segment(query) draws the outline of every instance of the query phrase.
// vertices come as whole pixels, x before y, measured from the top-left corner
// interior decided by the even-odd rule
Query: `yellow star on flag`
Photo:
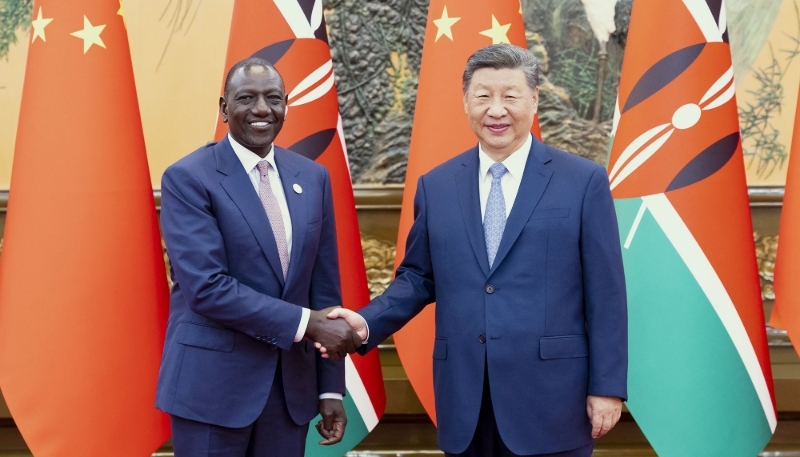
[[[507,43],[511,44],[507,35],[509,27],[510,29],[511,23],[503,25],[499,23],[494,15],[492,15],[492,28],[479,32],[480,34],[492,38],[492,44]]]
[[[71,35],[80,38],[84,40],[84,55],[92,45],[97,45],[105,49],[106,47],[100,35],[106,25],[93,26],[85,15],[84,18],[84,29],[71,33]]]
[[[116,14],[121,16],[123,20],[123,23],[125,27],[126,29],[127,27],[125,15],[124,9],[123,5],[122,0],[119,0],[119,9]]]
[[[451,28],[455,23],[461,19],[460,17],[449,17],[447,11],[447,7],[445,4],[441,18],[432,20],[437,28],[437,33],[435,41],[437,41],[443,35],[448,37],[453,42],[453,37]]]
[[[45,27],[54,19],[50,18],[43,18],[42,13],[42,7],[40,6],[38,13],[38,17],[31,22],[33,29],[33,36],[31,42],[32,44],[38,36],[40,38],[46,43],[45,31]]]

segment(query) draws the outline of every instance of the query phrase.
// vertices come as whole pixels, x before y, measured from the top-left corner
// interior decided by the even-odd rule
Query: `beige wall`
[[[125,0],[124,7],[153,187],[160,187],[161,174],[168,165],[205,143],[213,139],[218,98],[224,71],[224,63],[233,4],[232,0],[206,0],[202,2],[163,2],[152,0]],[[11,47],[7,61],[0,61],[0,94],[0,189],[9,189],[11,168],[29,35],[25,32],[20,34],[18,44]]]
[[[756,70],[771,67],[773,55],[784,71],[780,81],[783,88],[783,102],[780,115],[773,118],[771,122],[773,128],[779,132],[778,141],[790,152],[800,78],[800,56],[794,58],[790,64],[787,60],[788,54],[784,51],[794,49],[796,45],[792,38],[800,38],[800,24],[794,0],[784,0],[770,32],[758,56],[752,63],[746,74],[736,80],[736,88],[737,102],[741,109],[748,104],[758,105],[759,103],[754,93],[762,86],[756,78]],[[749,185],[785,185],[788,161],[770,173],[757,173],[757,163],[746,160],[747,177]],[[743,145],[745,149],[753,148],[753,140],[745,140]]]
[[[18,34],[18,43],[10,47],[7,60],[0,59],[0,108],[0,146],[0,189],[8,189],[9,187],[14,147],[20,103],[22,86],[29,40],[28,32]]]

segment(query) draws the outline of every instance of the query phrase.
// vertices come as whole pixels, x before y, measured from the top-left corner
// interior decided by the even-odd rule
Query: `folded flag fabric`
[[[708,0],[668,0],[657,2],[634,2],[622,73],[608,171],[619,222],[629,300],[629,410],[658,454],[664,456],[707,455],[754,456],[768,443],[776,425],[773,385],[755,255],[736,104],[724,2]]]

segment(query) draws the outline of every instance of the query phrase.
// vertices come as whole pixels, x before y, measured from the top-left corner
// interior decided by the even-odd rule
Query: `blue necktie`
[[[501,163],[495,163],[490,166],[489,170],[492,175],[492,179],[491,186],[486,205],[484,217],[484,229],[489,265],[491,269],[498,250],[506,223],[506,212],[505,201],[501,185],[501,178],[507,171],[506,167]]]

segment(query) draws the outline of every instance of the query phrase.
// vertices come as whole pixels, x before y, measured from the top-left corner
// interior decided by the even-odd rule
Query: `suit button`
[[[480,336],[479,334],[478,341],[482,344],[484,344],[486,342],[486,338],[482,333]]]
[[[493,285],[489,284],[490,285],[487,285],[485,289],[486,293],[491,294],[495,291],[495,289]]]

